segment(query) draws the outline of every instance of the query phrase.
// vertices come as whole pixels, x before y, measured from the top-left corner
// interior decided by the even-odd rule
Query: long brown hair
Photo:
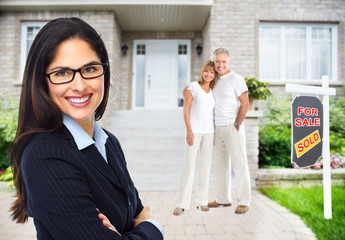
[[[63,115],[61,111],[53,101],[49,95],[49,90],[47,80],[45,76],[46,70],[54,58],[57,47],[64,41],[73,38],[78,38],[88,42],[103,63],[109,62],[107,52],[104,44],[100,36],[90,25],[78,18],[60,18],[51,21],[44,26],[37,35],[33,42],[28,55],[23,78],[23,83],[20,97],[18,127],[16,135],[10,151],[11,164],[14,174],[14,180],[17,193],[17,198],[14,202],[11,208],[13,220],[23,224],[28,218],[25,212],[27,205],[27,197],[26,190],[22,175],[21,166],[22,155],[27,144],[35,134],[43,132],[54,132],[63,126]],[[94,119],[99,120],[102,116],[104,112],[108,101],[110,82],[110,72],[109,67],[106,67],[104,77],[104,96],[102,101],[96,110]]]
[[[199,75],[199,78],[198,83],[201,84],[202,84],[204,80],[203,79],[203,73],[205,70],[206,69],[212,69],[214,71],[215,75],[214,80],[213,79],[210,83],[210,88],[212,89],[216,86],[218,79],[218,74],[215,70],[214,62],[209,60],[204,63]]]

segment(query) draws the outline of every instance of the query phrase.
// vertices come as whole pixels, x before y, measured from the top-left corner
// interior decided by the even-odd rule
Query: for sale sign
[[[292,162],[296,164],[299,167],[305,167],[314,165],[322,155],[322,147],[323,125],[323,107],[322,103],[319,98],[311,96],[297,96],[292,103]]]

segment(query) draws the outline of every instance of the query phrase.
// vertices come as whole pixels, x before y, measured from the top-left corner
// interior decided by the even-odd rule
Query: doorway
[[[133,108],[142,108],[157,109],[176,108],[182,105],[182,91],[190,78],[190,40],[134,40],[133,73]]]

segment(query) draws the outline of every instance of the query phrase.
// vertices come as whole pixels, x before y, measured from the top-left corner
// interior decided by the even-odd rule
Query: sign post
[[[332,219],[331,192],[331,185],[330,162],[330,153],[329,130],[329,95],[336,95],[336,92],[334,88],[329,88],[329,81],[328,76],[322,76],[322,87],[317,87],[304,85],[290,84],[286,84],[286,92],[288,92],[300,94],[321,95],[323,96],[323,132],[322,145],[323,167],[323,184],[324,206],[324,219]],[[315,134],[315,139],[310,139],[315,141],[316,136]]]

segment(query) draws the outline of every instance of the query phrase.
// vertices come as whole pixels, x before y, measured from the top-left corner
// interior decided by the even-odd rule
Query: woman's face
[[[215,76],[215,70],[211,67],[206,67],[203,72],[202,75],[203,81],[207,83],[209,83],[214,80]]]
[[[73,81],[67,83],[55,85],[50,82],[48,78],[47,78],[50,96],[64,114],[69,116],[80,124],[83,122],[93,123],[95,111],[103,99],[104,91],[104,75],[91,79],[83,79],[79,72],[76,72]],[[61,76],[65,75],[64,69],[78,69],[92,63],[101,63],[101,61],[94,50],[90,46],[87,42],[78,38],[73,38],[65,41],[60,44],[57,49],[53,60],[46,70],[46,73],[50,73],[59,70],[63,70],[58,74]],[[92,69],[87,69],[87,71],[92,71]]]

